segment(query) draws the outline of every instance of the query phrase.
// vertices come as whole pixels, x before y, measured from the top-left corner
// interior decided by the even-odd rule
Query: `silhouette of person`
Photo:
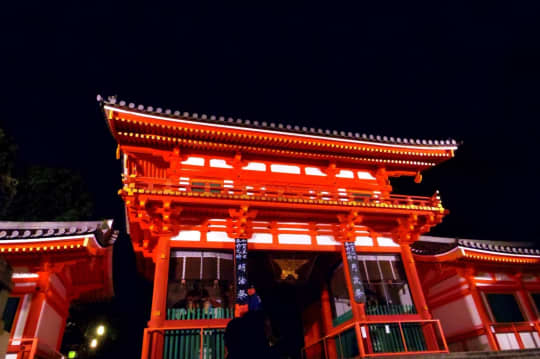
[[[226,327],[224,339],[227,352],[227,359],[245,359],[249,358],[266,359],[278,359],[277,355],[271,350],[268,340],[268,325],[266,315],[261,311],[255,311],[251,312],[247,312],[244,316],[231,320]]]

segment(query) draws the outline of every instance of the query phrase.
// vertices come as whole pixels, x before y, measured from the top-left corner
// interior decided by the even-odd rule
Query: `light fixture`
[[[96,330],[97,335],[99,336],[103,336],[105,332],[105,326],[103,325],[99,325]]]

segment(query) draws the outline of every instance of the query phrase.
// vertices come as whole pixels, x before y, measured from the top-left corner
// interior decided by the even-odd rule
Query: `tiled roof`
[[[300,134],[333,138],[356,140],[366,142],[394,144],[394,145],[413,146],[438,147],[445,146],[457,148],[458,144],[454,139],[439,140],[411,139],[376,135],[346,131],[341,131],[293,125],[261,121],[263,122],[238,119],[228,117],[176,111],[159,107],[146,106],[117,100],[116,96],[108,97],[106,101],[102,96],[98,95],[97,100],[102,105],[108,105],[116,108],[174,119],[181,119],[194,121],[211,124],[215,123],[241,127],[288,132],[292,134]]]
[[[447,252],[454,248],[459,247],[488,251],[505,254],[540,255],[540,249],[537,249],[533,243],[525,242],[516,242],[496,241],[448,238],[421,236],[419,241],[416,242],[411,246],[413,253],[420,255],[434,255]]]
[[[60,222],[27,222],[5,221],[0,221],[0,241],[4,241],[26,239],[34,239],[60,237],[93,234],[102,246],[113,245],[118,235],[118,230],[112,230],[112,220],[105,220],[103,221],[82,221]]]

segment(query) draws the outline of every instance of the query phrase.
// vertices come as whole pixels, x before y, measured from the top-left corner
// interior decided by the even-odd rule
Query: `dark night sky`
[[[410,178],[396,182],[396,192],[429,195],[439,188],[444,205],[452,212],[433,234],[483,239],[536,241],[539,234],[537,204],[540,200],[536,182],[539,178],[537,121],[540,115],[540,2],[513,4],[492,1],[445,5],[435,2],[424,4],[372,2],[354,7],[337,5],[331,7],[299,4],[258,6],[220,5],[162,6],[150,5],[66,2],[62,4],[26,2],[3,9],[1,39],[3,102],[0,123],[20,146],[19,162],[74,168],[83,173],[96,204],[95,218],[112,217],[122,226],[122,205],[116,193],[120,186],[120,163],[114,159],[115,145],[95,101],[96,94],[116,95],[127,101],[187,111],[399,137],[435,139],[453,138],[464,143],[456,154],[456,158],[424,174],[424,182],[417,186]],[[134,269],[124,236],[117,251],[124,275]]]

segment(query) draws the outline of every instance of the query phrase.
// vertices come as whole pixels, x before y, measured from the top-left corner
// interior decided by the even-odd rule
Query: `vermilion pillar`
[[[351,305],[353,316],[353,320],[356,322],[365,322],[366,320],[364,304],[360,304],[355,302],[353,287],[351,281],[351,277],[347,260],[347,255],[344,244],[341,249],[343,263],[344,273]],[[360,357],[365,357],[365,352],[362,334],[361,332],[360,325],[355,325],[355,329],[359,352]]]
[[[37,328],[42,309],[46,301],[46,291],[48,290],[49,282],[49,272],[38,272],[39,278],[35,293],[32,294],[32,297],[29,311],[25,326],[24,331],[23,337],[30,338],[34,338],[36,335]]]
[[[526,316],[527,320],[532,322],[537,320],[537,315],[530,297],[527,290],[524,285],[522,278],[522,273],[519,273],[513,276],[518,285],[519,290],[517,292],[518,297],[524,308],[526,312]]]
[[[428,320],[432,318],[428,308],[420,282],[420,281],[411,249],[408,240],[400,243],[403,265],[415,305],[422,319]],[[439,350],[439,346],[436,333],[436,329],[433,327],[426,326],[422,329],[428,349],[433,350]]]
[[[154,274],[154,285],[152,303],[151,317],[148,323],[148,327],[159,327],[163,326],[166,316],[167,281],[169,268],[170,246],[170,237],[160,237],[154,252],[155,271]]]
[[[332,312],[331,305],[330,296],[327,284],[324,283],[321,295],[321,313],[324,330],[324,336],[328,335],[333,329]],[[323,349],[328,358],[332,358],[337,357],[337,352],[335,342],[328,343],[322,343],[323,345],[322,351]]]
[[[148,323],[148,328],[156,328],[163,327],[166,319],[166,304],[170,250],[170,238],[160,236],[154,251],[155,272],[154,273],[154,285],[152,303],[151,317]],[[161,358],[163,354],[163,333],[149,331],[150,338],[145,338],[144,340],[150,340],[151,358]],[[143,347],[146,345],[143,342]]]
[[[483,302],[477,289],[476,284],[474,278],[474,273],[472,269],[467,269],[462,274],[465,278],[469,287],[471,295],[475,304],[478,313],[482,321],[485,332],[488,339],[489,344],[492,350],[499,350],[497,342],[495,337],[491,330],[489,323],[491,322],[486,310]]]
[[[406,242],[400,244],[403,264],[415,305],[422,319],[431,319],[432,317],[428,309],[427,303],[425,299],[423,291],[420,284],[420,280],[418,274],[413,256],[410,247],[410,243]]]
[[[324,330],[325,334],[331,331],[333,326],[332,323],[332,315],[331,308],[330,297],[327,284],[325,283],[322,290],[321,295],[321,313]]]

